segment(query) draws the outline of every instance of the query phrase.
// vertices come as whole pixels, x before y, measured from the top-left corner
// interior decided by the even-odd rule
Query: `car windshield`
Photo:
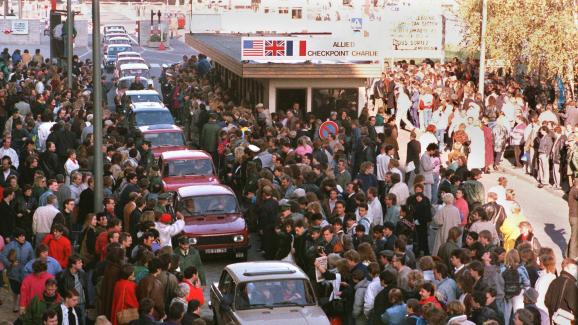
[[[135,123],[137,127],[161,124],[170,124],[170,125],[174,124],[174,120],[169,110],[156,110],[154,111],[139,111],[135,113]],[[173,134],[178,134],[177,132]]]
[[[205,215],[212,214],[234,213],[238,212],[238,205],[235,196],[231,195],[213,195],[209,196],[201,196],[189,197],[182,199],[179,203],[179,207],[178,211],[182,213],[185,216]]]
[[[129,95],[131,103],[135,103],[148,102],[148,103],[153,102],[162,103],[162,101],[159,95],[157,94],[133,94]],[[163,123],[158,122],[153,124],[167,124],[163,122]]]
[[[206,176],[210,176],[214,175],[213,168],[212,164],[210,159],[190,159],[188,160],[171,160],[167,162],[168,166],[168,176],[188,176],[193,175]]]
[[[178,146],[185,146],[183,135],[181,132],[164,132],[160,133],[150,133],[144,134],[144,140],[151,142],[151,147]]]
[[[134,80],[134,78],[126,78],[128,79],[124,79],[120,80],[117,86],[117,88],[122,89],[128,89]],[[140,82],[144,87],[145,89],[148,88],[148,81],[145,79],[141,78],[140,81]]]
[[[147,78],[149,77],[149,69],[123,69],[121,72],[121,77],[134,76],[141,76]]]
[[[108,55],[116,55],[120,52],[131,51],[132,49],[132,48],[128,46],[124,47],[120,46],[116,46],[112,47],[109,47],[108,50]]]
[[[130,44],[130,40],[128,39],[111,39],[110,42],[110,44],[125,44],[129,45]]]
[[[235,300],[235,305],[236,309],[245,309],[268,308],[287,306],[302,306],[315,304],[314,296],[311,287],[305,280],[299,279],[284,279],[272,281],[258,281],[241,283],[237,285]]]

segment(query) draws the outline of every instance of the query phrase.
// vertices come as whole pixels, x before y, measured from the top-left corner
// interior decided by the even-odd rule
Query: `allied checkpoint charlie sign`
[[[243,37],[241,41],[242,61],[257,61],[282,62],[316,60],[341,61],[377,61],[383,59],[382,50],[377,45],[362,39],[357,40],[326,38],[308,38],[286,37]]]

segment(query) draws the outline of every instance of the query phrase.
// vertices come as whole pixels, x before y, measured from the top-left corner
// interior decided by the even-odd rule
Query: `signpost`
[[[27,20],[15,20],[11,21],[11,30],[13,35],[25,35],[29,34],[29,25]]]
[[[317,38],[281,37],[243,37],[241,41],[242,43],[242,60],[261,60],[269,62],[283,62],[316,60],[339,61],[376,61],[383,57],[381,45],[364,40],[354,39]]]
[[[328,138],[330,133],[334,135],[338,134],[339,129],[337,124],[335,122],[331,121],[326,121],[321,124],[319,128],[319,137],[324,140]]]

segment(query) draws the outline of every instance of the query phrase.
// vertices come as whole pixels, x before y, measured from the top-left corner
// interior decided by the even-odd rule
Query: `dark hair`
[[[187,309],[188,313],[193,314],[195,310],[199,308],[200,304],[201,303],[197,300],[195,299],[191,299],[193,300],[189,301]]]
[[[50,319],[54,319],[52,318],[57,317],[57,313],[55,309],[47,309],[42,315],[42,321],[45,322],[49,320]]]
[[[155,273],[160,269],[161,269],[161,263],[158,257],[154,257],[148,264],[148,270],[150,274],[154,274]]]
[[[35,252],[35,256],[38,257],[40,257],[40,254],[49,251],[49,246],[44,243],[40,243],[36,248]]]
[[[130,264],[126,264],[122,266],[121,271],[121,275],[120,273],[121,278],[127,280],[134,272],[134,266]]]
[[[193,275],[198,274],[197,268],[194,266],[190,266],[185,269],[183,274],[184,278],[188,279],[192,278]]]
[[[396,228],[394,224],[393,223],[388,221],[383,224],[383,229],[388,229],[392,231],[395,231],[395,227]]]
[[[78,261],[82,261],[83,260],[81,256],[77,254],[72,254],[68,259],[68,266],[69,268],[73,266],[72,265],[76,264]]]
[[[155,306],[155,302],[150,298],[144,298],[139,301],[139,314],[149,314],[154,307]]]
[[[32,265],[32,269],[35,274],[43,272],[47,270],[47,264],[45,261],[38,259],[34,261]]]
[[[430,282],[424,282],[420,287],[420,289],[423,289],[430,293],[431,296],[433,296],[435,292],[435,286]]]
[[[64,290],[63,294],[63,298],[65,299],[69,298],[78,297],[79,295],[78,291],[76,289],[72,288],[73,289]]]
[[[468,264],[468,268],[471,270],[475,271],[480,277],[483,277],[484,275],[484,265],[479,261],[475,260]]]
[[[185,308],[183,304],[179,302],[173,302],[170,306],[168,310],[167,316],[168,320],[177,320],[181,319],[185,311]]]
[[[435,266],[435,271],[439,273],[443,279],[447,278],[449,274],[448,266],[445,264],[441,262],[437,262]]]

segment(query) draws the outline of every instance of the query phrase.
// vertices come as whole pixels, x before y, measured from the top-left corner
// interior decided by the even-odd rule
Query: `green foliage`
[[[161,36],[157,34],[152,34],[154,35],[151,35],[149,40],[151,41],[149,42],[161,42]]]
[[[530,70],[542,69],[542,73],[553,74],[559,73],[566,74],[564,68],[575,58],[578,51],[578,34],[573,15],[573,0],[488,0],[488,16],[486,33],[487,59],[503,59],[513,63],[520,62],[525,63]],[[459,14],[465,24],[465,47],[471,51],[479,51],[482,13],[482,0],[458,0],[459,6]]]

